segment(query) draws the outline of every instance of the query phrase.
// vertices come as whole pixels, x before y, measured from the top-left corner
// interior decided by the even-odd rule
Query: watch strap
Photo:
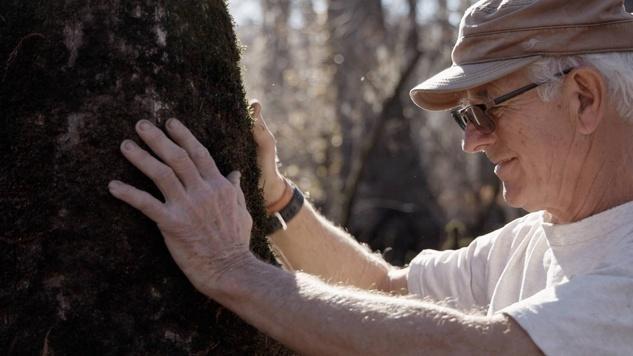
[[[278,231],[287,229],[287,224],[291,219],[295,217],[302,207],[305,199],[303,194],[298,187],[294,186],[293,191],[292,197],[289,203],[279,211],[273,214],[268,217],[268,235]]]

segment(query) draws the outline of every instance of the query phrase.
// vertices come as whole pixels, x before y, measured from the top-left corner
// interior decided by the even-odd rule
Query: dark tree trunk
[[[354,159],[358,154],[360,139],[366,127],[366,120],[373,116],[372,103],[364,99],[366,91],[371,90],[366,79],[376,67],[378,57],[375,43],[381,43],[385,33],[384,15],[381,0],[327,0],[327,24],[329,35],[329,44],[331,52],[330,65],[334,66],[331,86],[335,93],[335,112],[339,130],[342,140],[340,147],[336,148],[337,161],[340,184],[332,184],[328,189],[328,203],[327,216],[338,223],[342,223],[343,214],[341,210],[342,204],[335,193],[347,189],[347,181],[351,171]]]
[[[122,158],[118,146],[123,139],[136,137],[132,126],[143,117],[161,125],[170,117],[180,117],[210,150],[223,174],[236,169],[243,173],[242,185],[255,221],[252,247],[263,259],[271,260],[263,235],[264,212],[258,190],[255,151],[237,63],[239,59],[230,17],[223,0],[143,1],[92,0],[38,1],[4,0],[0,3],[0,151],[2,166],[0,177],[0,354],[285,354],[284,349],[193,289],[172,260],[154,223],[109,195],[106,187],[109,179],[121,179],[160,196],[153,184]]]
[[[405,104],[410,105],[409,95],[403,95],[411,84],[411,78],[423,55],[418,47],[419,37],[417,16],[418,0],[408,0],[409,10],[409,25],[404,56],[406,60],[392,93],[382,102],[381,111],[372,122],[367,134],[359,144],[359,152],[353,160],[344,190],[341,221],[359,241],[367,242],[373,250],[381,250],[386,260],[395,265],[404,265],[421,250],[427,248],[439,248],[441,244],[442,228],[444,219],[426,181],[426,172],[421,163],[419,149],[416,145],[409,118],[405,114]]]

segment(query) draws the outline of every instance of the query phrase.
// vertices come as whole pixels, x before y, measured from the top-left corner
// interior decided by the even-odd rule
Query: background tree
[[[353,168],[354,159],[359,153],[359,139],[366,131],[364,121],[370,119],[374,108],[369,101],[379,97],[379,89],[372,86],[372,81],[378,79],[373,71],[382,53],[383,59],[386,52],[382,42],[385,36],[384,15],[381,0],[327,0],[327,18],[328,42],[332,71],[330,89],[333,93],[333,103],[338,132],[341,138],[341,144],[335,151],[338,177],[330,187],[329,203],[327,212],[331,219],[339,223],[345,223],[343,207],[345,195],[331,194],[335,191],[346,191],[348,184],[347,178]]]
[[[342,225],[360,240],[381,251],[390,262],[404,264],[422,248],[458,247],[520,215],[522,211],[506,207],[500,198],[499,184],[487,159],[481,155],[465,155],[459,147],[462,134],[446,114],[425,112],[414,106],[408,96],[408,90],[423,79],[450,65],[450,56],[460,17],[474,0],[374,0],[370,1],[312,0],[289,0],[289,7],[281,7],[283,1],[239,0],[232,3],[235,14],[241,16],[238,32],[244,45],[245,81],[248,93],[262,101],[269,126],[276,135],[284,173],[312,195],[311,201],[330,219]],[[288,12],[283,26],[287,48],[279,50],[267,43],[279,32],[266,24],[267,13],[275,7]],[[274,86],[278,77],[265,65],[271,57],[283,65],[283,86]],[[259,8],[248,4],[263,4]]]
[[[115,1],[77,0],[39,2],[10,0],[0,2],[0,108],[1,112],[0,171],[0,354],[279,354],[287,351],[193,289],[172,260],[155,225],[139,213],[108,195],[107,182],[116,177],[161,196],[151,182],[122,158],[118,146],[124,138],[135,138],[133,126],[140,119],[147,119],[161,126],[169,117],[180,117],[209,149],[223,173],[239,169],[243,174],[242,185],[255,222],[252,247],[263,259],[272,260],[263,238],[264,212],[258,189],[255,150],[237,64],[240,57],[224,0],[142,1]]]

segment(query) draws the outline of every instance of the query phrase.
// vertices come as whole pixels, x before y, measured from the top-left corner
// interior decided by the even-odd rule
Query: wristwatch
[[[293,193],[289,203],[277,212],[271,214],[268,218],[268,235],[276,232],[280,230],[287,230],[287,224],[291,219],[295,217],[302,207],[305,199],[303,194],[298,187],[294,186],[293,189]]]

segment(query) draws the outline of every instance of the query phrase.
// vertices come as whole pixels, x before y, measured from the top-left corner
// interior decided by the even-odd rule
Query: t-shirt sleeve
[[[540,349],[547,355],[630,355],[633,349],[633,279],[628,276],[597,274],[590,274],[576,277],[565,283],[545,289],[531,297],[511,305],[500,311],[514,319],[525,330]]]
[[[457,308],[464,309],[476,308],[484,306],[488,303],[486,290],[487,270],[487,265],[491,249],[498,234],[498,231],[482,236],[474,240],[469,246],[456,250],[437,251],[433,250],[424,250],[411,261],[407,278],[409,293],[439,301],[446,301]]]

